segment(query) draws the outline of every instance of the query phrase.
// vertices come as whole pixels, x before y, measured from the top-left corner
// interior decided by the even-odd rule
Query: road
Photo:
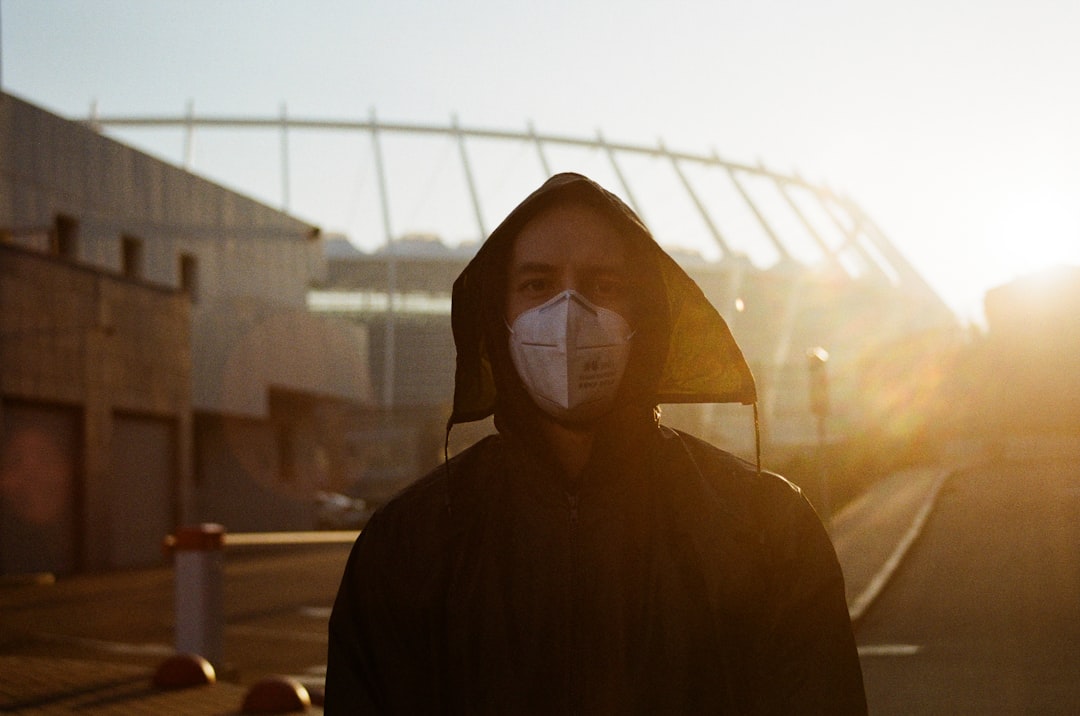
[[[1036,442],[1012,445],[986,464],[955,473],[947,482],[920,537],[889,584],[859,624],[857,632],[871,711],[874,716],[932,714],[1080,714],[1080,459],[1075,450]]]

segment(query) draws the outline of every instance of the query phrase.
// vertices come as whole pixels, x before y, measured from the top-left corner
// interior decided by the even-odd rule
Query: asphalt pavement
[[[94,715],[117,714],[238,714],[246,699],[269,678],[288,677],[288,685],[302,687],[313,705],[304,712],[316,714],[325,667],[326,621],[350,545],[241,549],[227,555],[224,568],[224,653],[213,683],[169,691],[152,686],[157,671],[174,655],[174,572],[169,566],[47,580],[5,579],[0,587],[0,712],[31,714],[78,712]]]
[[[947,480],[921,536],[872,607],[863,616],[855,633],[865,653],[862,662],[871,712],[876,716],[919,716],[923,714],[977,714],[981,716],[1080,713],[1080,470],[1080,437],[1012,439],[1003,442],[992,459],[955,472]]]

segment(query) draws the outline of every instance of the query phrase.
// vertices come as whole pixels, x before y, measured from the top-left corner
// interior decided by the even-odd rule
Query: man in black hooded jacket
[[[756,402],[753,378],[723,319],[623,202],[584,176],[563,173],[550,179],[504,219],[454,284],[452,316],[457,358],[452,424],[494,416],[497,431],[412,485],[373,516],[352,550],[330,620],[326,713],[607,713],[858,714],[867,711],[861,673],[845,601],[843,578],[826,532],[798,487],[695,438],[659,425],[657,405],[668,402]]]

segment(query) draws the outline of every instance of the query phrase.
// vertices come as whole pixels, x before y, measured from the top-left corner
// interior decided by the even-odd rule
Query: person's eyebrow
[[[514,273],[539,273],[551,271],[555,268],[553,264],[537,261],[531,261],[513,266],[512,269]]]

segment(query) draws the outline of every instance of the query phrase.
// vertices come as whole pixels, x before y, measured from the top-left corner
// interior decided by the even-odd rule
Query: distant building
[[[1063,266],[1023,277],[989,291],[985,298],[988,335],[979,369],[983,421],[1014,433],[1026,431],[1052,431],[1076,434],[1080,426],[1080,267]]]
[[[308,288],[326,272],[319,229],[5,94],[0,100],[0,414],[3,424],[0,482],[0,571],[67,571],[147,564],[160,560],[160,540],[180,523],[219,521],[231,531],[311,528],[314,491],[345,487],[363,470],[363,457],[345,436],[348,426],[369,423],[373,399],[368,372],[366,330],[357,324],[311,314],[306,307]]]

